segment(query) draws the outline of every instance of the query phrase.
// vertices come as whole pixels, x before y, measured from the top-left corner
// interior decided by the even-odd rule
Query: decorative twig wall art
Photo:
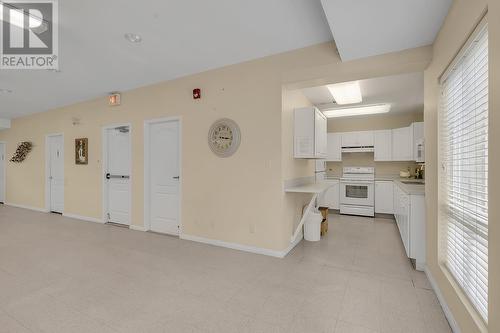
[[[78,138],[80,139],[75,139],[75,163],[78,165],[87,165],[88,163],[88,138]]]
[[[18,146],[14,155],[10,160],[10,161],[15,163],[19,163],[23,162],[26,158],[28,154],[32,149],[33,146],[31,142],[21,142]]]

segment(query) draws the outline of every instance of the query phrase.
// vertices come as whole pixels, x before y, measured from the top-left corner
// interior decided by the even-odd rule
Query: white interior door
[[[5,203],[5,185],[6,187],[5,180],[6,180],[5,173],[5,153],[6,155],[5,149],[5,145],[4,143],[0,143],[0,203]]]
[[[49,162],[48,166],[49,184],[50,204],[49,211],[63,214],[64,206],[64,140],[62,135],[57,135],[55,136],[49,136],[48,140],[49,146]]]
[[[153,123],[149,124],[149,150],[148,154],[149,158],[149,218],[150,230],[157,232],[178,235],[179,233],[179,174],[179,121],[165,121],[167,122]]]
[[[107,222],[116,223],[126,225],[130,225],[130,208],[131,200],[130,177],[131,164],[130,147],[130,130],[128,126],[123,126],[115,128],[106,129],[106,142],[107,146],[106,153],[106,167],[105,176],[107,200],[107,210],[106,214]]]

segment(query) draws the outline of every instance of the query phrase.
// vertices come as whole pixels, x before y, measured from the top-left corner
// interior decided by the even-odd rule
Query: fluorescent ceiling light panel
[[[334,99],[337,104],[342,105],[347,104],[362,103],[362,97],[359,82],[357,81],[351,81],[353,82],[348,82],[330,85],[327,86]]]
[[[355,107],[343,108],[332,109],[324,110],[323,113],[326,117],[330,118],[343,117],[365,115],[370,115],[375,114],[388,113],[391,108],[391,104],[379,104],[375,105],[371,105]]]

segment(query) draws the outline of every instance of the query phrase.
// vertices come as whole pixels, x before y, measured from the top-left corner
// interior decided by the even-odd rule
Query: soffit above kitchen
[[[452,0],[363,0],[359,1],[345,0],[321,0],[322,5],[342,61],[346,61],[394,52],[433,44],[449,10]]]
[[[354,106],[386,104],[391,104],[390,114],[418,112],[423,110],[424,98],[424,74],[421,72],[366,79],[358,81],[362,97],[362,103],[354,104]],[[323,111],[329,109],[343,107],[336,104],[327,86],[318,86],[309,88],[302,89],[302,91],[309,101]]]
[[[65,0],[59,2],[59,53],[60,71],[32,70],[1,70],[0,75],[0,118],[14,118],[100,97],[114,91],[124,91],[221,67],[330,41],[332,37],[319,1],[301,0],[208,1],[190,0],[161,1],[157,0],[133,1],[129,0]]]

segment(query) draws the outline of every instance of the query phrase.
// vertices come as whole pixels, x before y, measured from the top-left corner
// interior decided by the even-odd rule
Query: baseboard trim
[[[436,281],[433,276],[428,267],[425,267],[425,272],[430,283],[436,295],[445,315],[451,328],[454,333],[461,333],[460,329],[454,317],[443,296],[438,286]]]
[[[129,225],[129,229],[136,231],[140,231],[145,232],[147,231],[145,227],[141,226],[133,225]]]
[[[12,203],[6,203],[8,202],[4,203],[7,206],[24,209],[39,212],[46,213],[50,212],[47,209],[35,207],[23,205],[16,204]]]
[[[279,258],[285,257],[288,252],[292,250],[294,246],[300,242],[301,238],[297,236],[298,242],[297,240],[292,244],[286,250],[282,251],[273,250],[269,249],[250,246],[218,240],[211,239],[182,233],[179,236],[180,239],[192,241],[206,244],[221,247],[252,253],[264,255]]]
[[[288,248],[284,251],[284,253],[283,257],[284,257],[290,253],[295,247],[296,246],[303,240],[303,233],[301,233],[301,235],[295,239],[295,241],[290,244]]]
[[[90,222],[98,223],[102,224],[104,223],[101,219],[89,217],[77,215],[76,214],[64,213],[63,212],[63,216],[68,218],[85,221]]]

